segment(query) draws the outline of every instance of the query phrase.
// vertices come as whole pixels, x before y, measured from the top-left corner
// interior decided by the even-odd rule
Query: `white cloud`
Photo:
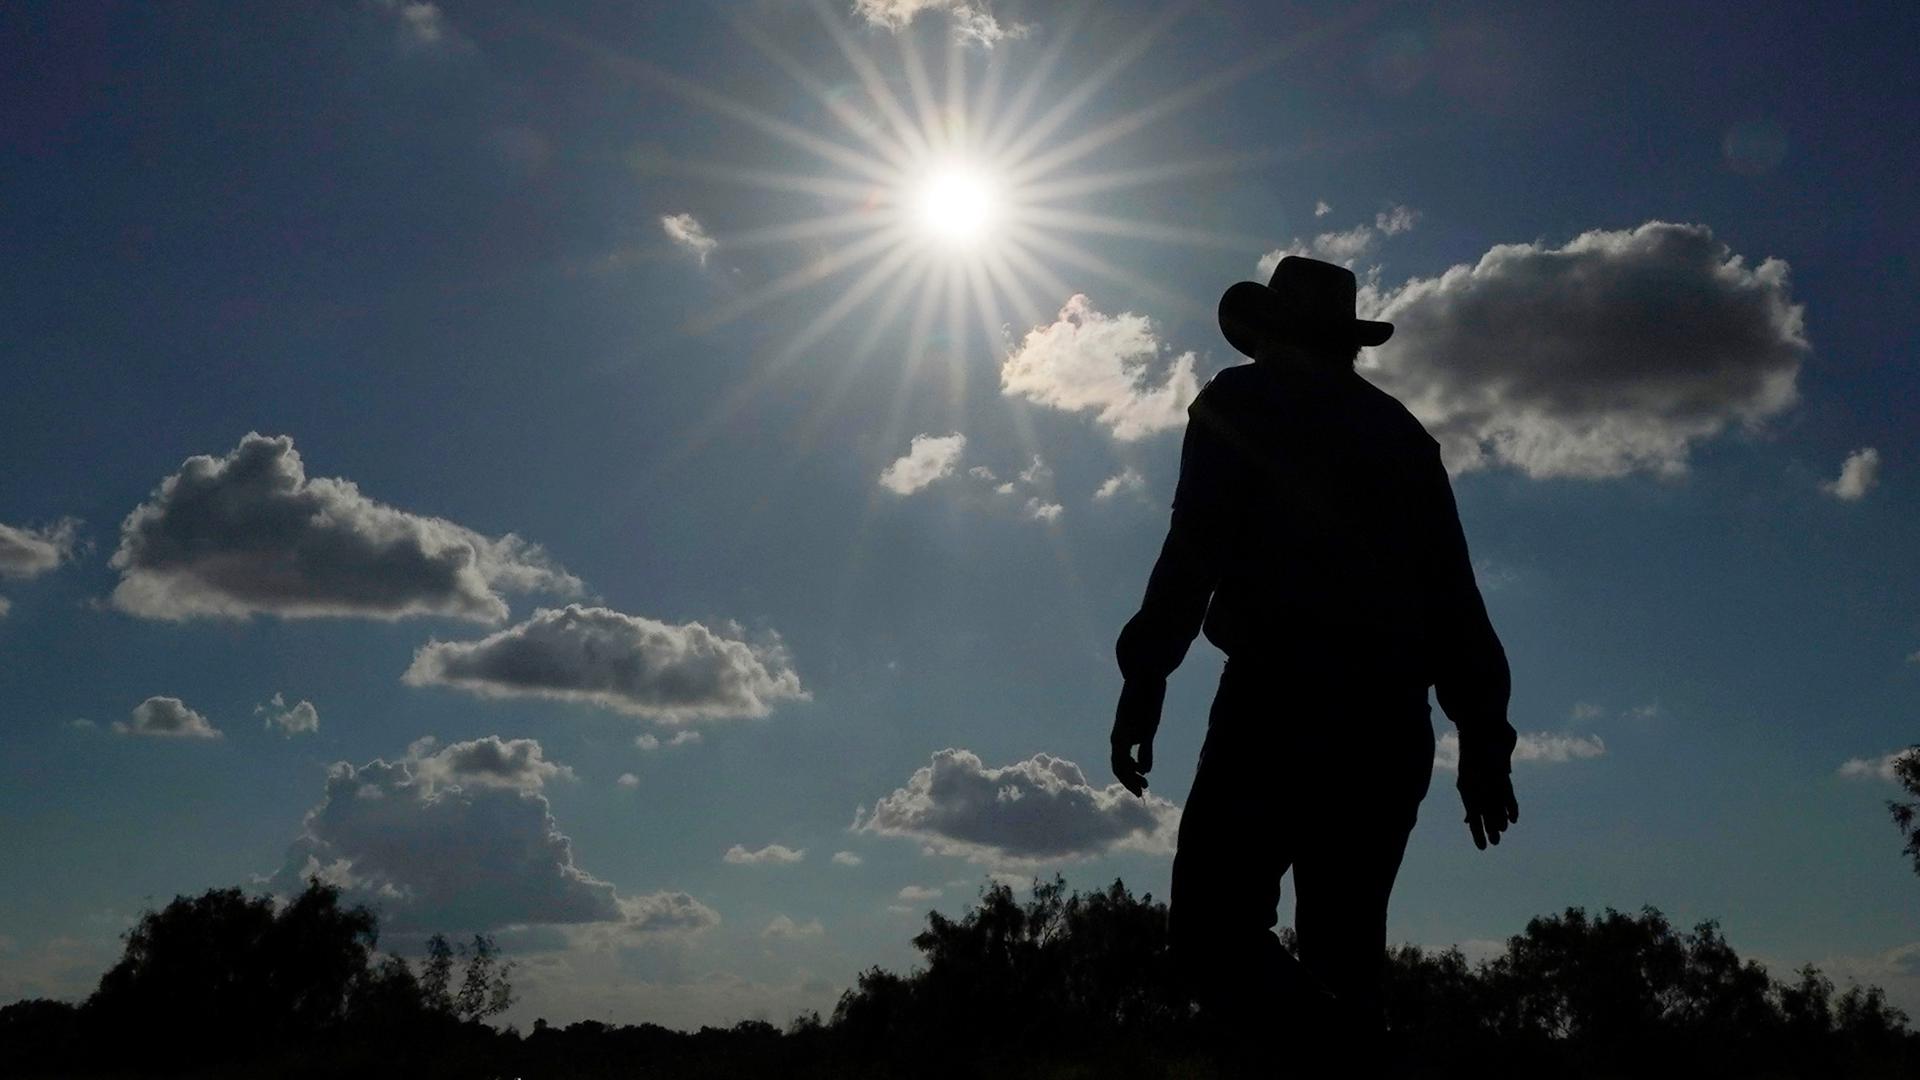
[[[1853,758],[1842,763],[1836,773],[1843,778],[1858,780],[1877,780],[1891,783],[1897,781],[1896,762],[1903,756],[1914,752],[1910,749],[1901,749],[1873,758]]]
[[[685,212],[663,216],[660,220],[664,232],[675,245],[697,257],[700,265],[704,267],[710,254],[717,248],[718,243],[692,214]]]
[[[1844,460],[1838,478],[1820,483],[1821,490],[1843,501],[1859,501],[1877,485],[1881,458],[1876,448],[1868,447],[1856,450]]]
[[[793,941],[822,938],[826,930],[818,918],[803,923],[798,923],[786,914],[777,914],[760,934],[766,939]]]
[[[1608,478],[1643,471],[1670,476],[1684,473],[1692,446],[1737,424],[1753,430],[1797,401],[1796,376],[1809,347],[1802,331],[1802,307],[1789,299],[1787,263],[1770,258],[1750,267],[1702,226],[1651,222],[1628,231],[1588,231],[1560,248],[1534,243],[1495,246],[1473,266],[1457,265],[1436,278],[1416,279],[1383,294],[1364,287],[1362,315],[1395,322],[1395,336],[1363,362],[1367,375],[1409,407],[1441,443],[1446,462],[1455,472],[1505,463],[1533,477]]]
[[[723,860],[729,864],[742,865],[777,864],[790,864],[802,861],[805,855],[805,849],[794,849],[778,844],[769,844],[757,850],[750,851],[740,844],[735,844],[724,853]]]
[[[890,464],[879,476],[879,485],[899,495],[908,495],[923,489],[935,481],[953,473],[966,446],[966,436],[954,433],[942,436],[924,434],[913,437],[907,453]]]
[[[616,782],[618,786],[629,789],[636,788],[640,782],[638,777],[630,772],[620,774]]]
[[[74,556],[79,519],[68,517],[44,527],[12,526],[0,523],[0,579],[29,580],[51,571]]]
[[[1097,500],[1107,500],[1124,493],[1137,494],[1144,491],[1145,485],[1144,475],[1132,467],[1126,467],[1119,473],[1102,482],[1096,489],[1093,496]]]
[[[695,730],[685,729],[676,732],[667,739],[663,740],[653,733],[643,733],[635,737],[634,743],[637,748],[647,751],[654,751],[664,746],[668,748],[699,743],[702,739],[701,733]]]
[[[259,612],[287,618],[350,616],[386,619],[433,614],[494,623],[509,613],[500,590],[577,593],[582,586],[536,546],[509,534],[496,540],[444,519],[416,515],[367,499],[351,481],[329,478],[309,479],[291,438],[248,434],[226,457],[192,456],[122,523],[120,545],[109,563],[123,575],[111,598],[119,609],[146,618],[178,620],[204,616],[242,618]]]
[[[1169,852],[1180,813],[1176,805],[1155,794],[1136,799],[1116,782],[1101,788],[1092,786],[1078,765],[1046,753],[1004,767],[988,768],[974,752],[951,748],[934,753],[930,765],[916,770],[906,785],[856,813],[852,831],[918,839],[927,853],[961,856],[976,862],[1011,865],[1087,857],[1117,849]]]
[[[1031,329],[1002,363],[1002,393],[1063,410],[1092,412],[1116,439],[1129,441],[1185,425],[1185,410],[1199,391],[1195,353],[1185,352],[1164,363],[1160,357],[1165,348],[1147,317],[1127,312],[1112,316],[1096,311],[1083,293],[1069,298],[1054,323]]]
[[[185,705],[181,699],[168,696],[152,696],[133,708],[130,722],[115,722],[112,726],[114,731],[122,734],[170,738],[217,739],[223,734],[211,724],[205,716]]]
[[[992,469],[986,466],[973,466],[968,471],[969,475],[986,483],[995,484],[999,479]]]
[[[1332,208],[1330,204],[1323,200],[1316,201],[1316,203],[1313,213],[1316,218],[1325,216],[1331,212]]]
[[[11,605],[11,601],[4,596],[0,596],[0,617],[5,617],[10,611]]]
[[[1041,455],[1036,454],[1033,458],[1031,464],[1019,474],[1019,479],[1022,483],[1035,487],[1051,483],[1054,474],[1051,467],[1047,465]]]
[[[852,867],[861,865],[864,860],[860,855],[850,851],[839,851],[834,853],[831,860],[833,864]]]
[[[1513,763],[1533,763],[1556,764],[1602,756],[1606,753],[1604,742],[1598,735],[1583,736],[1542,732],[1520,734],[1512,756]],[[1457,732],[1449,731],[1441,735],[1437,743],[1434,765],[1443,769],[1457,769],[1459,762],[1459,741]]]
[[[1022,512],[1030,519],[1047,523],[1052,523],[1058,521],[1064,510],[1063,504],[1046,501],[1037,497],[1029,497]]]
[[[955,41],[976,44],[989,48],[1001,41],[1026,36],[1030,28],[1024,24],[1002,23],[993,15],[990,4],[984,0],[854,0],[854,12],[870,24],[898,32],[905,28],[921,13],[937,12],[947,14]]]
[[[900,889],[897,894],[897,899],[910,903],[922,903],[938,898],[943,895],[943,889],[936,887],[929,887],[910,884]]]
[[[419,649],[402,679],[410,685],[445,685],[488,697],[537,697],[583,703],[667,722],[717,718],[766,716],[775,702],[808,698],[778,641],[763,646],[723,637],[697,621],[677,626],[600,607],[573,605],[560,609],[541,609],[526,621],[471,642],[430,642]]]
[[[464,932],[518,924],[631,922],[631,913],[611,885],[575,866],[570,840],[559,831],[541,787],[550,779],[572,773],[544,759],[536,741],[491,737],[431,751],[432,739],[417,741],[400,761],[375,760],[359,767],[340,761],[329,768],[323,800],[306,814],[302,830],[270,884],[279,893],[296,892],[310,875],[336,883],[358,900],[381,909],[383,930]]]

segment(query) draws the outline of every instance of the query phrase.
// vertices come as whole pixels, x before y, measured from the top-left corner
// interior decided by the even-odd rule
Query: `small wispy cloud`
[[[1421,212],[1402,205],[1393,205],[1377,213],[1372,224],[1362,223],[1347,229],[1324,231],[1307,240],[1296,238],[1288,244],[1269,251],[1258,260],[1256,269],[1262,279],[1268,279],[1283,257],[1304,256],[1351,267],[1371,250],[1380,237],[1397,235],[1414,229]],[[1324,201],[1316,204],[1315,217],[1321,217],[1332,209]]]
[[[952,433],[947,435],[922,434],[912,438],[907,453],[894,461],[881,472],[878,479],[880,486],[898,495],[910,495],[953,473],[968,443],[964,434]]]
[[[1890,752],[1879,757],[1847,759],[1836,770],[1838,776],[1852,780],[1877,780],[1891,783],[1897,780],[1896,763],[1903,757],[1916,751],[1909,748]]]
[[[1881,459],[1878,450],[1869,446],[1852,452],[1843,462],[1838,478],[1820,483],[1821,490],[1842,501],[1857,501],[1863,498],[1878,484]]]
[[[701,732],[689,729],[682,729],[663,741],[658,735],[649,732],[635,736],[634,743],[637,748],[646,751],[653,751],[665,747],[676,747],[698,743],[702,740]]]
[[[701,266],[705,266],[709,255],[717,249],[718,243],[708,232],[703,224],[689,212],[664,215],[660,220],[664,232],[675,245],[696,256]]]
[[[1601,737],[1540,732],[1520,734],[1512,756],[1513,763],[1557,764],[1603,756],[1607,750]],[[1458,769],[1460,757],[1458,732],[1448,731],[1440,737],[1437,744],[1434,762],[1435,768]]]
[[[834,852],[831,860],[832,864],[851,867],[861,865],[864,861],[861,856],[851,851],[842,851]]]
[[[1096,489],[1093,496],[1097,500],[1107,500],[1121,494],[1136,494],[1144,491],[1145,483],[1144,475],[1132,467],[1126,467],[1119,473],[1102,482]]]
[[[794,849],[778,844],[770,844],[757,850],[748,850],[743,845],[735,844],[724,853],[723,860],[727,863],[737,865],[790,864],[802,861],[805,855],[805,849]]]

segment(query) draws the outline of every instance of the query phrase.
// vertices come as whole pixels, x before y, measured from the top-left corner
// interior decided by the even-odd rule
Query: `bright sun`
[[[929,235],[949,245],[964,246],[973,244],[987,231],[996,215],[996,199],[993,184],[977,168],[964,164],[949,164],[934,171],[924,179],[917,193],[914,209],[918,225]]]

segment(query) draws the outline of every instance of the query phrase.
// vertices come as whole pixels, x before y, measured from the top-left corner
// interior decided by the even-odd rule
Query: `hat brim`
[[[1268,286],[1252,281],[1241,281],[1229,287],[1220,300],[1218,318],[1223,335],[1236,350],[1249,357],[1255,357],[1263,341],[1273,338],[1287,338],[1290,330],[1283,319],[1278,295]],[[1355,344],[1371,347],[1384,343],[1393,334],[1393,325],[1387,322],[1354,319],[1352,324]]]

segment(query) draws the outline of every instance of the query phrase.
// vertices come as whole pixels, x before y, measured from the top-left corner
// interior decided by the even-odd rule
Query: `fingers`
[[[1150,772],[1153,766],[1153,741],[1150,737],[1140,742],[1137,760],[1139,772],[1143,774]]]
[[[1470,829],[1471,834],[1477,849],[1485,850],[1487,846],[1487,836],[1478,814],[1470,812],[1465,819]],[[1495,840],[1497,844],[1497,835]]]

